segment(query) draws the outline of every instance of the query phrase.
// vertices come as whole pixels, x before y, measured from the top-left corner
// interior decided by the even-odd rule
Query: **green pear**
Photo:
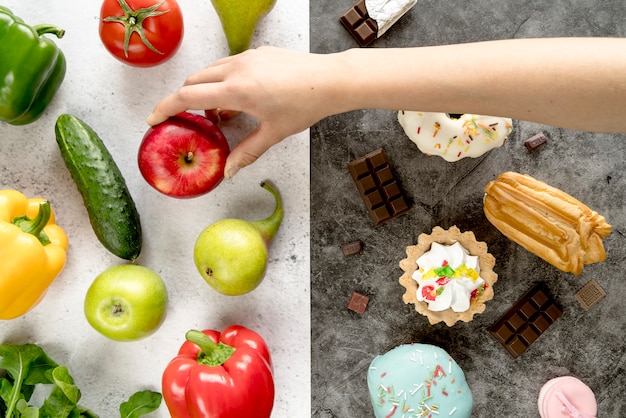
[[[249,292],[256,288],[264,278],[267,266],[269,247],[280,226],[283,216],[282,202],[279,194],[269,183],[264,182],[260,185],[274,196],[276,203],[275,209],[271,216],[262,220],[251,221],[229,218],[218,221],[210,225],[201,232],[196,241],[194,249],[194,261],[199,272],[208,284],[222,294],[232,296],[241,295]]]
[[[274,6],[277,0],[211,0],[212,3],[220,19],[228,44],[231,56],[247,50],[250,46],[254,32],[260,20],[268,14]]]

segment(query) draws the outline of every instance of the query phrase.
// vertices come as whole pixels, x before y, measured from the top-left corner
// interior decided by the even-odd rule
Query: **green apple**
[[[118,341],[131,341],[141,339],[155,332],[165,319],[168,297],[165,283],[157,273],[146,267],[133,264],[124,264],[108,268],[96,277],[86,293],[84,304],[84,312],[88,322],[96,330],[108,338]]]
[[[248,221],[240,219],[223,219],[212,224],[202,231],[196,240],[194,251],[194,261],[199,272],[208,284],[220,293],[231,296],[241,295],[250,292],[260,284],[265,275],[270,244],[280,226],[283,216],[282,202],[278,193],[269,183],[264,182],[260,185],[274,196],[276,203],[275,209],[271,216],[266,219],[254,221]]]

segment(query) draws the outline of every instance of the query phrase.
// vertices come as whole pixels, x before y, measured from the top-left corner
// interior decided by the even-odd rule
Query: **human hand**
[[[238,170],[254,162],[271,147],[291,135],[301,132],[332,112],[323,87],[333,70],[326,56],[286,50],[272,47],[262,47],[221,59],[187,78],[183,86],[159,102],[147,120],[148,124],[155,125],[182,111],[219,109],[227,115],[231,115],[235,112],[243,112],[257,118],[258,124],[231,152],[226,162],[225,177],[231,178]]]

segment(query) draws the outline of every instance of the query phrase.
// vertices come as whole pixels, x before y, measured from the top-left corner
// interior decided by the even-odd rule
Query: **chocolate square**
[[[381,194],[379,190],[374,190],[371,192],[364,196],[366,204],[368,209],[373,209],[377,207],[379,207],[384,204],[383,196]]]
[[[513,330],[505,323],[501,323],[503,324],[499,324],[499,327],[494,335],[501,343],[503,343],[510,339],[514,334]]]
[[[391,171],[390,167],[386,166],[376,172],[376,175],[378,179],[379,184],[384,185],[388,184],[394,181],[393,173]]]
[[[591,280],[580,289],[575,295],[576,298],[582,307],[587,311],[593,306],[606,296],[606,292],[599,285],[596,280]]]
[[[341,248],[343,255],[346,257],[360,253],[362,250],[362,243],[360,240],[356,240],[342,245]]]
[[[527,139],[524,143],[529,152],[533,151],[541,146],[547,142],[547,138],[543,133],[539,133]]]
[[[359,293],[354,290],[348,304],[348,309],[360,314],[364,313],[367,307],[369,301],[369,297]]]
[[[377,188],[377,184],[373,176],[368,174],[361,178],[358,184],[357,185],[359,189],[360,192],[364,194],[376,189]]]
[[[383,186],[382,191],[383,189],[383,193],[387,200],[391,200],[396,197],[401,196],[401,192],[397,183],[394,182]]]

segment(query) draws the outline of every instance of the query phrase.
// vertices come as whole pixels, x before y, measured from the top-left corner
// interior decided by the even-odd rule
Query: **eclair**
[[[485,186],[484,213],[489,221],[508,238],[562,271],[578,275],[582,272],[584,265],[603,261],[607,258],[602,239],[611,233],[611,227],[601,215],[570,195],[528,175],[511,172],[505,172]]]

